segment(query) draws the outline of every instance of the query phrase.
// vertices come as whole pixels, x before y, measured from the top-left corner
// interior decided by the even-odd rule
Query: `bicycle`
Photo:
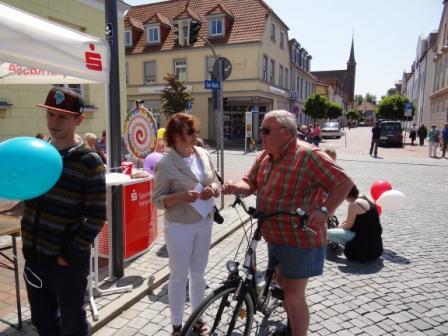
[[[191,315],[181,331],[181,336],[196,335],[193,327],[199,323],[204,322],[209,328],[208,335],[242,335],[249,336],[251,331],[254,315],[258,310],[266,316],[271,314],[273,310],[281,305],[283,298],[283,291],[278,287],[271,286],[275,271],[268,268],[262,277],[257,277],[257,270],[256,251],[257,245],[261,238],[261,227],[264,219],[281,215],[288,215],[298,217],[300,221],[299,225],[302,230],[314,231],[305,225],[308,216],[301,208],[294,211],[279,211],[268,214],[261,213],[252,207],[248,208],[240,196],[236,196],[233,206],[240,205],[250,217],[252,229],[254,224],[252,220],[257,219],[256,228],[248,244],[241,270],[243,274],[240,276],[239,263],[235,261],[237,252],[234,259],[226,263],[228,274],[227,278],[220,287],[216,289],[209,295],[204,300]]]

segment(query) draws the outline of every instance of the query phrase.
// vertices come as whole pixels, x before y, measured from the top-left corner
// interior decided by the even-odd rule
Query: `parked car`
[[[338,139],[342,137],[341,128],[339,122],[326,122],[322,128],[321,131],[321,137],[324,138],[336,138]]]
[[[403,138],[402,131],[403,131],[402,127],[401,122],[397,121],[383,121],[379,123],[382,130],[380,137],[379,144],[382,145],[397,145],[401,147],[403,144]]]

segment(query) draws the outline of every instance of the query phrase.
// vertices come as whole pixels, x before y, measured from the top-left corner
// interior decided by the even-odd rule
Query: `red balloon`
[[[381,216],[382,212],[382,210],[381,206],[377,205],[376,204],[377,211],[379,216]]]
[[[378,180],[371,185],[370,192],[373,199],[375,201],[380,197],[383,192],[384,194],[384,192],[392,189],[392,185],[388,182],[384,180]]]

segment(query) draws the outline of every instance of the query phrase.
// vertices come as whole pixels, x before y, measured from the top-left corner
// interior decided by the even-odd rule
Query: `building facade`
[[[290,110],[296,117],[298,124],[310,124],[310,117],[303,113],[305,102],[309,96],[314,94],[316,89],[316,78],[310,73],[312,57],[300,44],[296,39],[290,39],[289,44],[291,63],[290,69],[291,73],[290,84]]]
[[[45,110],[34,107],[38,103],[43,103],[46,98],[50,85],[0,85],[0,141],[9,138],[19,136],[33,136],[39,133],[48,134]],[[44,0],[26,1],[2,0],[6,3],[30,13],[87,34],[103,38],[105,37],[104,28],[105,18],[104,1],[88,0],[63,0],[52,2]],[[87,132],[94,132],[99,135],[107,126],[107,111],[105,111],[105,93],[103,84],[94,84],[82,85],[66,84],[66,86],[78,91],[83,97],[86,104],[85,113],[86,119],[78,129],[80,136]],[[119,42],[121,46],[120,58],[121,62],[120,71],[121,85],[120,89],[122,117],[124,121],[126,106],[126,95],[123,41],[120,37]],[[124,12],[129,6],[120,1],[118,5],[119,19],[119,36],[123,37],[123,28],[122,19]]]
[[[125,18],[126,61],[128,97],[128,108],[132,107],[136,99],[143,99],[147,107],[151,108],[162,127],[166,122],[164,116],[160,115],[160,94],[164,87],[164,77],[168,74],[174,74],[191,92],[194,98],[191,110],[201,121],[200,136],[205,139],[213,140],[216,136],[215,114],[212,102],[212,92],[204,88],[204,80],[210,79],[215,59],[211,48],[200,38],[194,44],[187,40],[188,32],[191,21],[201,22],[199,35],[207,39],[218,57],[225,57],[231,62],[232,70],[230,77],[223,82],[224,112],[224,136],[226,143],[242,144],[245,137],[245,111],[253,111],[253,123],[260,124],[264,114],[273,109],[289,109],[290,70],[290,58],[288,44],[288,26],[261,0],[229,0],[224,3],[218,0],[179,0],[132,7]],[[254,137],[258,138],[258,127],[254,127]]]
[[[435,124],[439,127],[442,127],[444,123],[448,121],[448,0],[444,0],[443,4],[444,6],[440,22],[436,41],[431,49],[434,54],[433,59],[434,74],[432,83],[429,83],[430,87],[429,103],[430,105],[429,109],[430,113],[430,124]]]

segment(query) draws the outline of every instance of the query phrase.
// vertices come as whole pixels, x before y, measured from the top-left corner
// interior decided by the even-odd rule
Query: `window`
[[[160,29],[159,25],[151,25],[146,28],[147,37],[147,41],[149,45],[150,44],[160,43]]]
[[[263,55],[262,64],[262,79],[266,81],[268,80],[268,57],[265,55]]]
[[[152,61],[148,62],[144,62],[144,84],[156,83],[156,63],[155,61]]]
[[[269,82],[272,83],[276,82],[275,81],[275,62],[272,58],[270,61],[271,65],[270,70],[270,73]]]
[[[279,65],[279,80],[278,85],[281,87],[283,87],[284,81],[283,77],[284,67],[281,65]]]
[[[296,81],[296,90],[298,93],[298,98],[301,99],[300,93],[301,87],[300,83],[301,85],[300,77],[297,76]]]
[[[186,59],[177,59],[179,60],[174,60],[174,73],[176,77],[178,80],[183,82],[187,81],[187,66]]]
[[[283,49],[284,49],[284,32],[282,31],[280,31],[280,48]]]
[[[215,61],[215,57],[211,56],[207,56],[206,59],[206,69],[205,78],[208,80],[212,79],[211,73],[213,72],[213,69]]]
[[[125,30],[124,33],[124,39],[125,47],[131,47],[132,45],[132,34],[131,30]]]
[[[284,86],[285,89],[289,90],[289,69],[285,67],[285,71],[284,80],[285,81]]]
[[[222,18],[217,18],[209,20],[209,29],[210,35],[211,37],[215,37],[224,36],[224,19]]]
[[[275,41],[276,39],[276,27],[274,23],[271,23],[271,40]]]

